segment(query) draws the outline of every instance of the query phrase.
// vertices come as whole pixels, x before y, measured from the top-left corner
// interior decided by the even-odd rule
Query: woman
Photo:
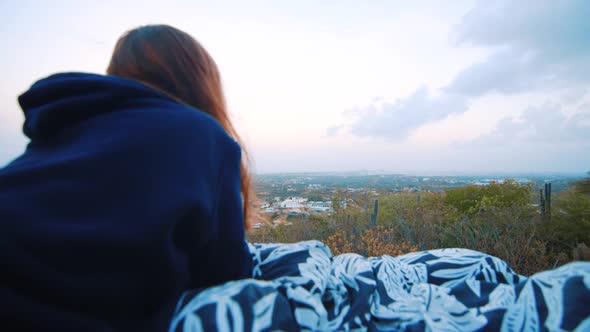
[[[206,50],[187,34],[169,26],[158,25],[138,28],[127,33],[117,42],[106,76],[77,73],[57,74],[37,82],[18,99],[26,117],[23,132],[32,140],[23,154],[0,171],[0,258],[0,322],[16,324],[17,329],[95,331],[167,331],[176,303],[183,291],[250,277],[252,261],[243,236],[251,214],[248,202],[252,199],[245,155],[238,144],[239,139],[227,113],[217,66]]]

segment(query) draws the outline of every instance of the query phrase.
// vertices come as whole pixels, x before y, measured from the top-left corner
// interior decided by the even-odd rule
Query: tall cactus
[[[551,194],[552,190],[550,181],[544,184],[544,189],[540,189],[540,202],[541,212],[543,215],[547,215],[550,219],[551,217]]]
[[[551,193],[552,189],[551,187],[551,183],[549,182],[550,183],[545,183],[545,198],[546,208],[546,212],[549,216],[550,218],[551,214]]]
[[[372,214],[371,215],[371,225],[372,227],[376,227],[377,223],[378,209],[378,200],[376,199],[374,203],[374,210]]]
[[[539,189],[540,199],[540,204],[541,214],[544,215],[545,213],[545,199],[543,189]]]

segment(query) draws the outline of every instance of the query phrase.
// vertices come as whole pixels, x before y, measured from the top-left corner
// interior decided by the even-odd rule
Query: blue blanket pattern
[[[252,279],[241,280],[206,289],[186,292],[180,300],[169,331],[429,331],[590,331],[590,263],[577,262],[527,277],[517,274],[501,259],[475,251],[464,249],[445,249],[417,252],[395,257],[388,256],[365,258],[356,254],[345,254],[333,257],[328,247],[316,240],[291,244],[249,244],[255,263]]]

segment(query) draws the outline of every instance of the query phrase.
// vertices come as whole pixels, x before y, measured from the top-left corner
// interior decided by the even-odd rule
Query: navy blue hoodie
[[[213,118],[200,111],[181,104],[140,83],[118,77],[76,73],[53,75],[36,83],[18,99],[25,115],[24,133],[31,139],[25,153],[0,170],[0,329],[4,330],[8,324],[15,323],[16,330],[95,331],[166,331],[179,297],[184,290],[203,287],[250,276],[252,262],[244,238],[243,214],[240,190],[240,147]]]

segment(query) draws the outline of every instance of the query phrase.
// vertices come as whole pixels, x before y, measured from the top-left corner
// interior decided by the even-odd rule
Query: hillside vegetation
[[[366,256],[397,255],[420,250],[457,247],[480,251],[499,257],[507,262],[518,272],[526,275],[561,265],[575,259],[588,259],[590,255],[586,246],[590,244],[590,179],[576,182],[571,188],[554,196],[551,210],[544,214],[538,204],[538,194],[531,185],[522,185],[510,180],[492,183],[486,186],[471,185],[439,192],[403,193],[347,194],[338,192],[333,200],[349,199],[352,203],[345,209],[335,206],[335,211],[329,215],[312,215],[292,219],[289,225],[268,226],[253,230],[248,236],[251,242],[291,242],[314,239],[326,242],[335,254],[354,252]],[[374,205],[374,200],[378,200],[377,211]]]

